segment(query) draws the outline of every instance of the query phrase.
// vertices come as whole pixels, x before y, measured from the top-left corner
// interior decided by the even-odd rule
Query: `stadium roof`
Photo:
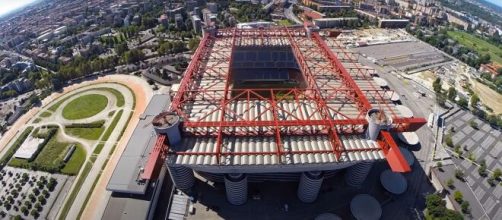
[[[391,100],[394,92],[376,84],[373,78],[374,71],[363,67],[333,39],[325,41],[319,33],[308,31],[302,28],[271,28],[239,29],[219,29],[212,35],[206,33],[188,66],[172,104],[168,110],[177,113],[183,120],[182,130],[184,135],[182,143],[173,146],[160,142],[158,148],[168,153],[168,163],[200,168],[208,168],[218,172],[234,171],[244,172],[250,166],[274,167],[318,165],[317,169],[328,169],[341,163],[351,163],[363,160],[376,160],[386,158],[394,171],[405,172],[411,170],[389,132],[414,131],[426,123],[425,119],[403,117]],[[233,70],[234,55],[238,48],[247,47],[260,48],[271,53],[279,46],[291,48],[292,53],[306,84],[306,88],[263,88],[239,89],[233,88],[232,75],[238,73]],[[369,109],[379,109],[392,118],[393,123],[389,131],[381,131],[378,140],[372,141],[365,138],[364,133],[368,123],[365,117]],[[250,62],[254,62],[253,57],[248,57]]]

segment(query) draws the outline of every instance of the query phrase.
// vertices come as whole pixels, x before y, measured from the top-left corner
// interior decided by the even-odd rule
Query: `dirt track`
[[[115,150],[112,154],[96,185],[86,206],[81,216],[81,219],[100,219],[106,207],[110,193],[106,190],[106,186],[119,159],[132,133],[138,122],[139,116],[145,109],[153,93],[146,82],[133,79],[127,80],[119,76],[119,79],[113,78],[108,82],[116,82],[121,83],[129,87],[134,93],[136,100],[134,111],[127,127],[122,137],[119,141]]]

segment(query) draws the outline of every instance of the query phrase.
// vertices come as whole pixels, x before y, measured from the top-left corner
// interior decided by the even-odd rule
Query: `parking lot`
[[[485,159],[487,170],[492,171],[497,168],[502,169],[502,162],[500,159],[502,156],[502,137],[500,131],[492,128],[490,125],[478,119],[468,111],[461,110],[446,119],[446,124],[447,128],[445,132],[449,132],[451,127],[454,127],[455,132],[452,133],[452,140],[454,145],[460,145],[463,151],[464,159],[452,158],[457,168],[463,170],[466,181],[476,198],[482,206],[483,210],[490,219],[502,219],[502,205],[500,204],[502,196],[502,185],[498,184],[491,186],[487,181],[487,177],[480,176],[478,172],[478,167],[479,166],[466,159],[471,152],[475,161],[479,162]],[[469,121],[472,120],[478,124],[478,129],[471,127]],[[491,176],[489,171],[488,175]]]
[[[0,208],[0,220],[9,216],[7,214],[14,216],[19,215],[24,219],[53,219],[55,213],[49,214],[53,205],[57,199],[69,176],[36,171],[31,171],[23,169],[9,167],[5,167],[0,172],[0,179],[1,183],[0,198],[1,203]]]
[[[382,66],[391,66],[399,70],[407,70],[448,61],[450,59],[429,45],[419,41],[413,41],[411,42],[407,42],[384,44],[355,48],[354,51],[360,53],[364,56]]]

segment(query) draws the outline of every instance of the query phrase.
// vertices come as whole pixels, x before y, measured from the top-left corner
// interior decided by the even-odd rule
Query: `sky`
[[[0,0],[0,16],[2,16],[11,11],[22,7],[27,5],[30,3],[36,1],[34,0]]]
[[[485,0],[487,1],[502,7],[502,0]]]

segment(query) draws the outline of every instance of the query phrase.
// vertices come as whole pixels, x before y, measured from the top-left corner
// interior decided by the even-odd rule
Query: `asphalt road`
[[[409,188],[413,193],[407,194],[406,203],[406,207],[414,207],[422,210],[425,201],[424,194],[431,193],[434,189],[430,184],[427,176],[428,166],[432,165],[432,153],[434,148],[435,136],[432,129],[426,125],[425,125],[416,132],[420,140],[420,146],[410,148],[415,156],[417,158],[413,168],[413,172],[407,175]],[[430,113],[436,110],[435,100],[433,92],[418,84],[413,81],[398,78],[395,73],[390,73],[395,70],[390,67],[383,68],[360,56],[359,61],[360,63],[376,69],[379,76],[387,80],[389,87],[400,95],[402,104],[408,107],[414,112],[414,116],[427,118]],[[419,96],[417,92],[419,90],[425,92],[427,96]]]

